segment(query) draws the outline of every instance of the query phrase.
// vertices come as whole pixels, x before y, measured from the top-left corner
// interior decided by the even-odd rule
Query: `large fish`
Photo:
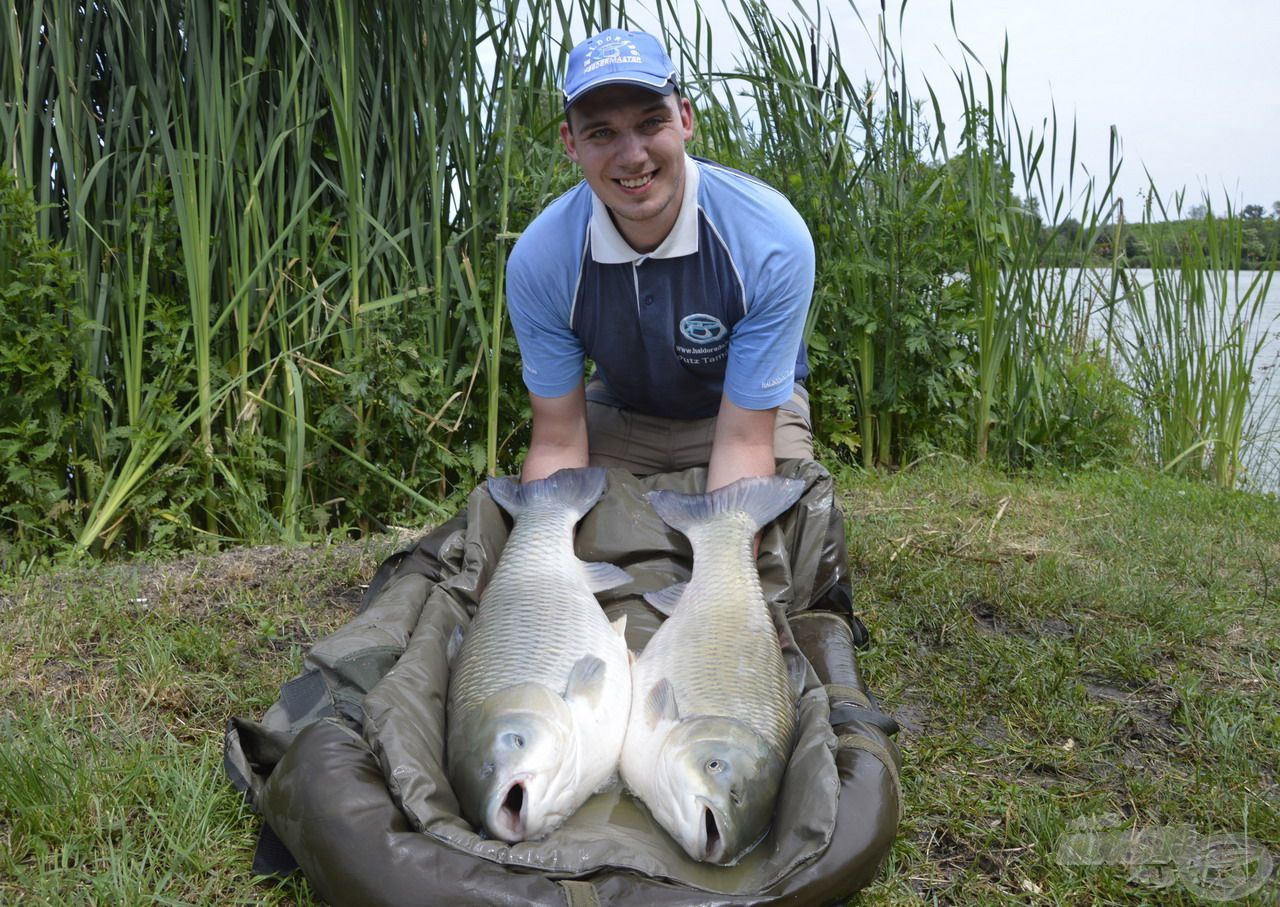
[[[645,598],[669,615],[632,666],[633,703],[620,766],[622,779],[693,859],[722,864],[734,862],[766,832],[794,738],[800,663],[788,668],[762,591],[753,553],[753,539],[758,529],[789,508],[805,489],[800,479],[746,478],[706,495],[686,495],[665,491],[651,492],[647,498],[664,521],[688,536],[693,548],[691,581]]]
[[[465,637],[452,640],[451,675],[447,700],[447,771],[464,816],[496,837],[511,843],[544,835],[559,825],[615,773],[630,704],[629,654],[623,636],[623,621],[611,624],[592,593],[625,584],[631,577],[615,565],[579,561],[573,550],[574,526],[604,492],[604,469],[562,470],[545,479],[523,484],[512,478],[489,478],[491,497],[516,521]]]

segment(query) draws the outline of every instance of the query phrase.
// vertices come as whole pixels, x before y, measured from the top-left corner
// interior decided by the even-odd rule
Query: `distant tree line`
[[[1203,249],[1210,220],[1225,221],[1229,227],[1240,232],[1240,266],[1245,269],[1262,269],[1275,261],[1280,248],[1280,201],[1272,202],[1270,214],[1261,204],[1249,204],[1237,211],[1230,209],[1224,214],[1217,214],[1204,204],[1191,205],[1183,216],[1161,221],[1148,220],[1129,222],[1116,216],[1100,226],[1085,264],[1110,264],[1114,262],[1137,268],[1150,268],[1156,260],[1171,264],[1180,261],[1192,246]],[[1047,264],[1071,264],[1080,255],[1082,226],[1078,221],[1069,217],[1053,228],[1055,234],[1049,248]]]

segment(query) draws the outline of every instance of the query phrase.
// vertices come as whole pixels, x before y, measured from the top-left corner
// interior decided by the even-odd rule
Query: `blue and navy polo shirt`
[[[723,392],[739,407],[759,410],[781,405],[791,397],[794,383],[809,374],[802,333],[814,285],[814,245],[804,221],[782,194],[753,177],[706,160],[687,157],[684,193],[678,220],[664,242],[651,253],[636,253],[619,233],[604,206],[584,181],[551,203],[525,230],[510,255],[507,272],[508,307],[523,359],[523,378],[529,392],[541,397],[561,397],[582,383],[585,358],[593,359],[603,386],[591,385],[590,399],[669,418],[692,419],[716,416]]]

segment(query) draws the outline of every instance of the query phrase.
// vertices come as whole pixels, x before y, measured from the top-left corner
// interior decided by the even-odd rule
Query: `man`
[[[685,154],[695,124],[690,102],[680,94],[672,61],[658,40],[649,34],[609,29],[573,48],[563,86],[566,117],[559,130],[567,153],[581,167],[585,181],[553,202],[525,230],[510,256],[507,279],[509,311],[520,348],[533,412],[532,438],[521,475],[528,482],[563,468],[589,465],[622,466],[640,475],[708,465],[707,491],[743,477],[774,474],[776,458],[813,456],[807,397],[801,382],[808,372],[802,332],[814,282],[814,245],[804,222],[782,195],[755,178]],[[583,386],[585,358],[596,363],[596,377]]]

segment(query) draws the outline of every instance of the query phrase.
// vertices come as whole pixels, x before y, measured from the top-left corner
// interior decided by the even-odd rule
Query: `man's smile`
[[[652,172],[631,178],[621,178],[614,181],[625,189],[631,190],[642,189],[651,183],[657,175],[657,170]]]

